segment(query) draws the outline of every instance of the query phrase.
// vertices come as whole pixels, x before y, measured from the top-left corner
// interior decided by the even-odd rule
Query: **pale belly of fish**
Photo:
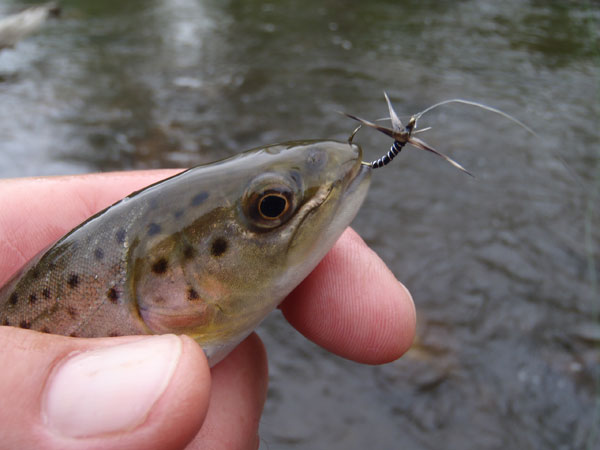
[[[91,337],[162,333],[183,333],[192,336],[204,349],[212,366],[220,360],[255,328],[316,266],[355,216],[368,190],[371,168],[361,163],[362,153],[357,145],[332,141],[311,141],[263,147],[219,162],[191,169],[134,193],[89,219],[32,260],[0,289],[0,324],[68,336]]]

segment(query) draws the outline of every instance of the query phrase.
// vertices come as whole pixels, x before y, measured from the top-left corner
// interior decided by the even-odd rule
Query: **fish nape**
[[[424,129],[418,130],[417,125],[418,120],[426,113],[440,106],[452,103],[458,103],[478,107],[485,110],[502,116],[514,122],[518,125],[534,135],[536,135],[533,130],[514,117],[500,110],[474,101],[459,99],[450,99],[439,102],[412,116],[406,125],[402,123],[394,109],[388,95],[384,91],[384,95],[388,107],[389,117],[380,120],[391,120],[391,128],[381,126],[375,123],[361,118],[354,115],[342,112],[342,114],[360,123],[351,134],[348,141],[351,145],[356,134],[363,125],[373,128],[394,139],[394,141],[388,153],[381,157],[370,162],[364,162],[362,163],[374,169],[382,167],[390,163],[400,152],[407,143],[417,148],[431,152],[439,156],[455,167],[474,178],[474,175],[457,162],[413,135],[417,133],[427,131],[430,127]]]

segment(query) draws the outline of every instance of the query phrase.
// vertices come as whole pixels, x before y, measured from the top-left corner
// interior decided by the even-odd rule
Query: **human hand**
[[[260,339],[253,333],[222,362],[210,370],[203,352],[195,342],[186,336],[140,336],[88,339],[68,338],[9,327],[0,327],[0,398],[3,406],[0,410],[0,448],[85,449],[137,448],[152,449],[242,449],[258,447],[258,424],[266,396],[268,377],[266,355]],[[352,230],[348,229],[311,275],[282,303],[281,308],[288,321],[309,339],[339,355],[362,363],[377,364],[397,359],[407,350],[414,336],[415,312],[410,295],[379,259]],[[0,286],[28,260],[83,220],[133,191],[173,174],[174,170],[161,170],[48,178],[0,180]]]

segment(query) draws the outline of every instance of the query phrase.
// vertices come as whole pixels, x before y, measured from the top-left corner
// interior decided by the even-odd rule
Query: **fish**
[[[356,215],[368,191],[371,169],[362,164],[362,150],[358,144],[325,140],[295,142],[258,148],[218,162],[195,167],[133,193],[90,218],[31,260],[0,289],[0,324],[73,337],[92,337],[172,333],[189,335],[204,349],[211,367],[217,364],[263,320],[317,265]]]

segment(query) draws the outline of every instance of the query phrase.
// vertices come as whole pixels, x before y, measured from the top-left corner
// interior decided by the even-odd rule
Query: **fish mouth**
[[[362,148],[356,144],[351,144],[352,147],[356,147],[357,151],[356,157],[351,160],[347,161],[347,163],[351,163],[352,167],[343,179],[342,182],[344,186],[341,198],[343,199],[354,193],[361,186],[364,181],[369,179],[369,176],[372,170],[371,166],[365,164],[362,160]]]
[[[356,192],[359,188],[364,182],[369,180],[369,177],[372,171],[372,167],[361,162],[361,163],[357,165],[349,176],[349,179],[345,187],[344,192],[342,197],[344,198]]]
[[[326,186],[320,187],[318,193],[308,202],[303,207],[302,214],[298,217],[294,225],[292,234],[288,242],[288,250],[292,248],[295,244],[298,233],[302,230],[304,225],[316,212],[321,206],[328,202],[335,190],[340,190],[341,192],[337,200],[333,200],[337,203],[336,210],[340,210],[340,207],[348,197],[354,195],[364,184],[369,182],[372,169],[371,167],[363,164],[359,155],[359,159],[347,161],[343,166],[351,163],[352,167],[347,172],[345,176]]]

